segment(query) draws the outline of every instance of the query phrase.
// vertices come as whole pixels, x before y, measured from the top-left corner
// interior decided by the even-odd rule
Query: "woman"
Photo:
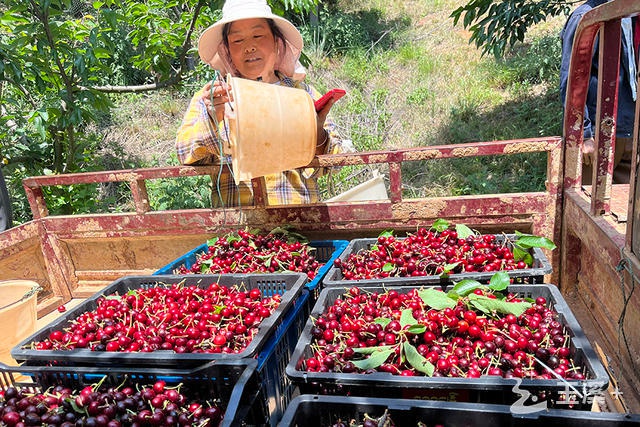
[[[306,90],[314,100],[321,96],[315,89],[303,82],[304,72],[298,61],[303,45],[303,40],[298,30],[288,20],[273,14],[264,0],[228,0],[224,5],[222,19],[211,26],[201,35],[198,48],[201,59],[210,65],[224,77],[228,74],[238,77]],[[224,80],[220,78],[206,84],[193,98],[177,133],[176,146],[178,157],[181,163],[194,165],[221,164],[222,168],[214,187],[213,206],[244,206],[253,204],[251,184],[245,181],[236,186],[233,178],[230,159],[226,156],[220,157],[222,142],[226,137],[224,118],[224,105],[233,98]],[[302,168],[263,177],[269,205],[313,203],[319,200],[316,180],[320,171],[307,168]],[[317,115],[317,143],[316,154],[325,154],[341,152],[340,141],[335,132],[335,125],[326,117],[333,103],[331,100]]]

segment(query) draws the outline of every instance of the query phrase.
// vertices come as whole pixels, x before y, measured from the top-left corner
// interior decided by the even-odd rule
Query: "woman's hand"
[[[594,159],[595,144],[593,138],[584,139],[583,144],[582,150],[583,156],[583,163],[588,166],[592,164]]]
[[[215,118],[220,123],[224,118],[225,103],[231,101],[232,97],[230,91],[230,87],[223,81],[217,80],[213,82],[209,82],[204,86],[202,99],[211,118]]]
[[[324,127],[325,122],[329,112],[331,108],[335,101],[333,98],[327,102],[327,103],[321,110],[317,112],[317,142],[316,153],[317,155],[324,154],[327,147],[328,142],[329,138],[329,133]]]

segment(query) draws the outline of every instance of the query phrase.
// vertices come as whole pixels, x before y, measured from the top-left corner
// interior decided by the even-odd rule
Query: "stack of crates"
[[[565,424],[570,419],[586,421],[594,399],[607,389],[610,379],[573,314],[555,285],[545,283],[545,275],[552,273],[552,268],[541,248],[531,248],[530,252],[533,262],[528,268],[506,271],[510,281],[507,292],[527,301],[533,301],[542,296],[556,312],[568,337],[571,359],[584,373],[584,379],[505,378],[501,376],[482,375],[478,378],[418,375],[408,376],[383,372],[352,373],[308,370],[304,362],[315,354],[313,346],[317,340],[312,334],[315,320],[321,317],[336,300],[343,297],[353,287],[360,288],[361,292],[382,295],[391,290],[402,294],[430,288],[447,293],[458,283],[466,279],[488,285],[495,272],[454,273],[435,276],[390,277],[378,279],[345,280],[339,266],[332,266],[322,282],[322,289],[286,369],[287,376],[296,385],[299,395],[290,405],[282,420],[282,426],[311,426],[348,424],[351,419],[362,420],[364,413],[381,415],[385,408],[395,408],[395,425],[418,425],[419,415],[426,415],[425,425],[458,426],[521,425],[519,419],[512,418],[519,408],[528,414],[535,414],[531,426],[546,424],[557,425]],[[342,263],[352,254],[368,251],[377,244],[378,238],[359,238],[351,241],[339,258]],[[518,236],[512,235],[496,235],[497,240],[509,245]],[[582,415],[570,415],[572,411]]]
[[[504,404],[511,405],[525,397],[526,403],[530,404],[543,392],[550,405],[562,405],[565,392],[577,391],[578,395],[596,394],[606,389],[609,383],[609,377],[579,325],[557,288],[552,285],[537,284],[533,285],[512,285],[508,290],[521,298],[535,299],[543,296],[559,314],[570,337],[572,357],[576,365],[582,368],[586,375],[584,380],[576,380],[504,378],[500,376],[483,376],[479,378],[423,376],[404,376],[381,372],[370,373],[312,372],[305,369],[304,360],[313,355],[312,345],[315,341],[312,335],[314,320],[320,317],[339,298],[344,294],[345,290],[337,287],[325,288],[320,295],[286,369],[287,375],[299,388],[301,394],[327,394],[372,397],[383,395],[390,398],[432,399]],[[390,288],[402,295],[414,290],[416,286],[396,286],[389,288],[382,286],[367,286],[364,291],[382,294]],[[590,401],[579,399],[573,406],[590,406]]]
[[[349,242],[345,240],[311,240],[308,245],[314,249],[316,260],[323,264],[319,269],[315,277],[304,285],[304,289],[294,306],[283,319],[281,327],[272,334],[259,354],[257,371],[261,378],[261,386],[266,399],[271,420],[271,425],[275,426],[295,393],[294,387],[284,372],[307,321],[310,311],[319,296],[322,280],[332,266],[334,262],[348,246]],[[202,244],[191,251],[160,269],[155,274],[171,274],[183,266],[189,269],[196,261],[199,255],[207,252],[208,248],[207,244]]]
[[[128,276],[120,278],[104,289],[21,342],[12,349],[11,355],[24,366],[27,374],[43,387],[50,385],[40,373],[58,369],[58,374],[47,378],[64,378],[77,368],[80,373],[94,368],[96,374],[108,372],[117,376],[121,373],[136,371],[156,376],[164,369],[164,375],[181,378],[186,374],[178,371],[182,369],[200,369],[214,361],[216,366],[222,366],[227,363],[235,363],[250,367],[252,381],[248,393],[253,399],[247,406],[251,408],[249,420],[243,425],[276,425],[292,397],[293,387],[285,374],[285,369],[319,291],[321,280],[335,260],[349,242],[340,240],[310,241],[316,260],[323,264],[312,281],[303,273],[285,272],[277,273],[225,274],[176,274],[180,266],[190,267],[200,255],[208,250],[208,244],[201,245],[163,267],[150,276]],[[278,308],[260,323],[258,331],[244,350],[238,353],[178,353],[171,350],[158,350],[151,352],[104,352],[81,348],[70,350],[36,350],[33,344],[46,339],[54,330],[63,330],[84,313],[95,310],[100,299],[114,295],[125,295],[131,291],[156,287],[187,286],[207,287],[213,283],[229,287],[241,284],[248,291],[254,288],[260,289],[263,297],[279,294],[281,298]],[[204,381],[219,380],[218,372],[210,375],[206,372],[201,377]],[[225,381],[230,377],[225,374]]]

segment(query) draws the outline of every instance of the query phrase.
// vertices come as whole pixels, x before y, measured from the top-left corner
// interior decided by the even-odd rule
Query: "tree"
[[[572,6],[579,1],[573,0],[471,0],[466,4],[454,10],[451,15],[455,26],[462,22],[463,27],[471,31],[470,41],[482,50],[482,54],[492,54],[496,57],[502,57],[508,49],[512,47],[518,42],[524,41],[527,30],[530,26],[544,21],[548,18],[563,14],[568,15]]]
[[[2,108],[0,120],[0,146],[3,157],[9,161],[33,161],[59,173],[84,170],[83,160],[87,142],[81,132],[100,116],[108,114],[112,99],[109,94],[155,90],[180,84],[194,69],[194,38],[219,16],[223,0],[94,0],[5,0],[0,8],[0,104]],[[275,11],[308,10],[316,5],[316,0],[281,0],[273,4]]]

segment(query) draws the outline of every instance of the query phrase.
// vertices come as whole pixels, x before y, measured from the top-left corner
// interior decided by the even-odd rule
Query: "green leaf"
[[[76,402],[75,403],[75,398],[69,397],[64,399],[70,404],[74,411],[75,412],[79,414],[88,414],[87,408],[78,406]]]
[[[394,353],[395,350],[392,348],[390,349],[377,351],[373,353],[366,359],[353,361],[354,365],[360,369],[364,370],[373,369],[377,368],[385,362],[390,355]]]
[[[462,239],[466,239],[467,237],[475,235],[474,231],[465,225],[463,224],[457,224],[455,227],[458,237],[458,238]]]
[[[382,271],[384,272],[388,272],[392,271],[395,267],[393,263],[387,262],[389,263],[385,263],[382,267]]]
[[[418,321],[414,318],[412,314],[413,310],[409,309],[403,309],[401,313],[400,324],[403,329],[406,326],[417,325]]]
[[[533,256],[526,250],[522,249],[518,246],[517,245],[512,248],[514,249],[513,250],[514,260],[518,261],[522,260],[523,261],[530,267],[533,263]]]
[[[378,237],[385,237],[385,238],[389,237],[394,236],[393,231],[394,230],[386,230],[382,232],[381,232]]]
[[[450,297],[461,296],[465,296],[477,289],[484,287],[481,283],[475,280],[469,279],[464,279],[459,282],[454,285],[454,286],[449,292]]]
[[[424,303],[424,304],[437,310],[441,310],[445,308],[453,308],[456,306],[457,302],[442,291],[434,288],[426,288],[418,291],[418,294]]]
[[[206,242],[208,246],[215,246],[219,239],[217,236],[207,240],[207,242]]]
[[[431,228],[439,232],[441,232],[449,228],[449,222],[443,219],[437,219],[433,224]]]
[[[485,314],[492,314],[490,310],[480,302],[475,300],[470,300],[470,304],[479,311],[483,312]]]
[[[418,335],[423,333],[426,332],[426,325],[417,324],[416,325],[412,325],[407,328],[406,332],[413,335]]]
[[[230,243],[238,241],[240,241],[243,239],[237,234],[233,233],[229,233],[226,237],[226,240]]]
[[[556,249],[556,245],[550,239],[543,237],[531,235],[524,234],[516,232],[517,239],[515,244],[525,249],[534,247],[547,249],[551,250]]]
[[[379,324],[384,328],[385,327],[392,321],[390,318],[376,318],[374,321],[374,323]]]
[[[526,310],[532,306],[531,303],[525,301],[519,302],[513,302],[496,299],[492,299],[482,295],[469,294],[469,299],[473,305],[485,313],[494,312],[505,314],[513,314],[518,317],[523,314]]]
[[[455,262],[457,263],[449,263],[444,265],[442,273],[441,272],[440,277],[444,277],[446,276],[461,263],[459,262]]]
[[[509,286],[510,282],[510,277],[506,271],[500,271],[493,274],[490,280],[489,284],[489,288],[495,291],[500,291],[504,290]]]
[[[413,368],[429,376],[432,376],[435,370],[435,366],[420,354],[414,346],[407,342],[403,343],[403,354],[405,355],[408,362]]]

